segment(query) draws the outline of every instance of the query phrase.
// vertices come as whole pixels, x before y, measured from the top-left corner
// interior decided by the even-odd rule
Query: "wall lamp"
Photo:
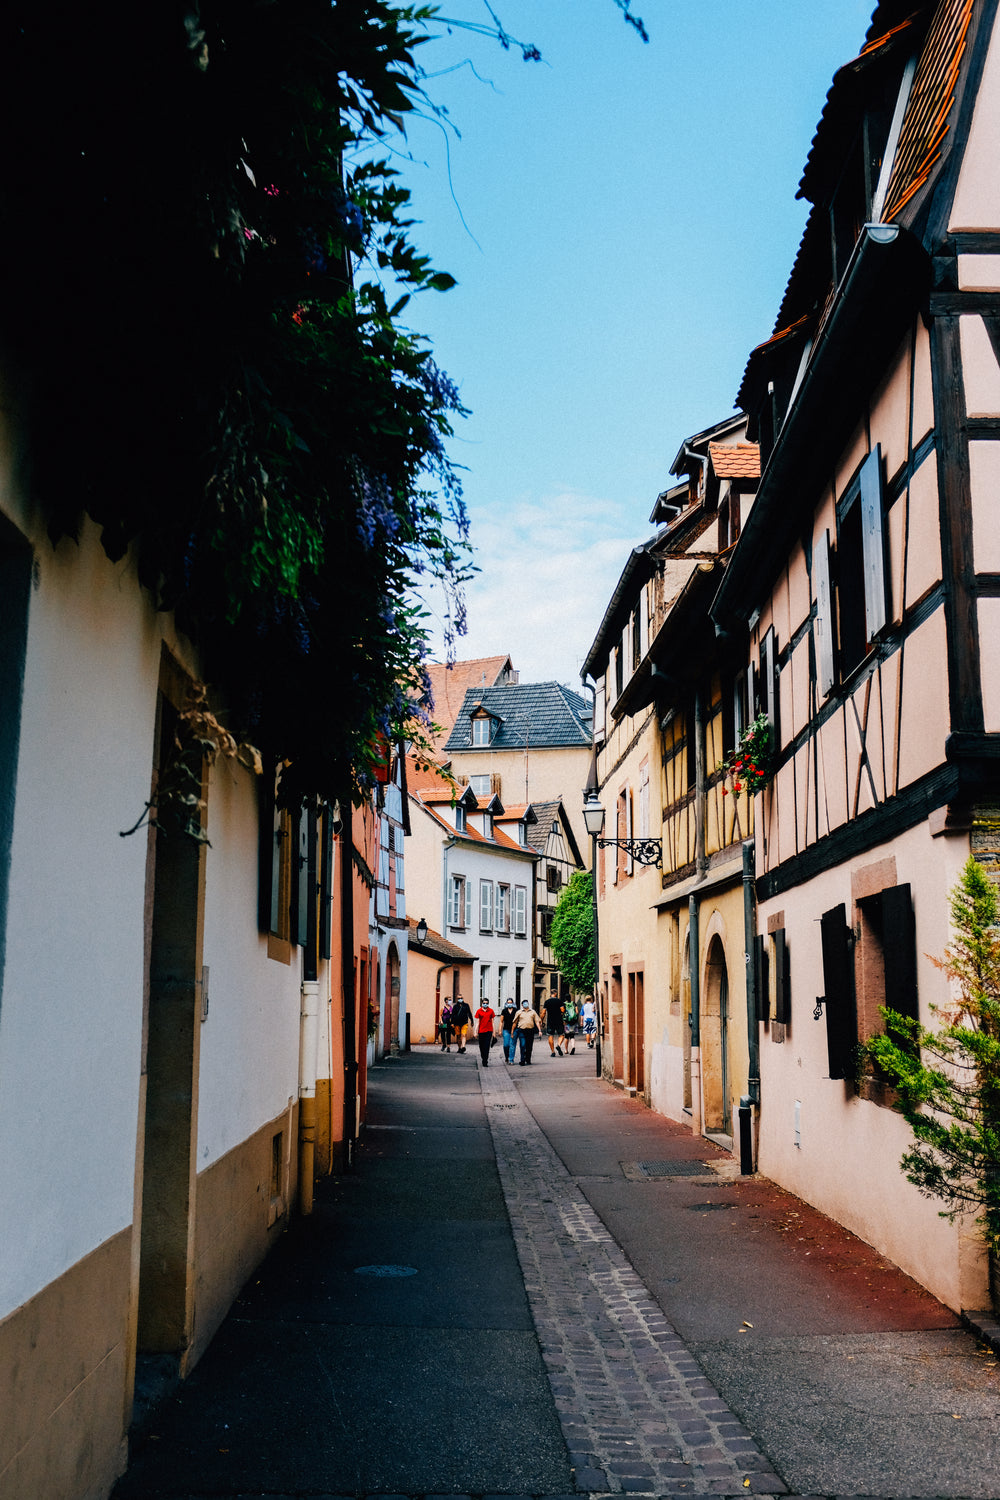
[[[601,837],[604,824],[604,809],[595,792],[589,792],[584,803],[583,816],[588,834],[595,839],[599,848],[611,846],[624,848],[629,856],[638,863],[662,868],[662,839],[652,838],[610,839]]]
[[[426,920],[422,918],[416,924],[415,934],[418,944],[423,944],[427,938],[428,930],[428,925]]]

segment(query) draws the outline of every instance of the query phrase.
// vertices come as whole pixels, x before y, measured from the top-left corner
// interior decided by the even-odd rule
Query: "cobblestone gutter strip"
[[[744,1427],[724,1403],[546,1140],[501,1064],[479,1072],[501,1181],[524,1281],[578,1490],[598,1494],[737,1496],[786,1495],[787,1490]]]

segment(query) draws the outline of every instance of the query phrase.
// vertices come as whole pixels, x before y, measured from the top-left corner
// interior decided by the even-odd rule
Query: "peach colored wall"
[[[900,837],[759,906],[758,930],[765,930],[770,913],[782,910],[790,951],[792,1020],[781,1045],[775,1044],[767,1030],[761,1032],[762,1106],[760,1128],[760,1170],[853,1230],[953,1307],[977,1305],[986,1290],[967,1267],[963,1274],[958,1231],[938,1217],[937,1205],[923,1199],[904,1179],[897,1163],[910,1138],[904,1122],[890,1110],[856,1096],[851,1085],[828,1078],[825,1019],[813,1020],[815,997],[824,993],[819,915],[842,902],[851,910],[852,874],[893,854],[899,883],[911,884],[917,925],[918,978],[923,1019],[929,1019],[928,1003],[944,998],[943,979],[926,954],[940,954],[947,941],[947,894],[969,849],[963,837],[933,839],[924,823]],[[793,1130],[796,1100],[800,1103],[801,1145],[796,1147]]]
[[[996,144],[1000,136],[1000,38],[995,20],[981,85],[977,97],[969,136],[962,162],[949,225],[950,231],[986,230],[1000,226],[1000,182],[996,168]]]
[[[971,418],[1000,415],[1000,368],[982,317],[970,314],[961,317],[959,323],[967,415]]]

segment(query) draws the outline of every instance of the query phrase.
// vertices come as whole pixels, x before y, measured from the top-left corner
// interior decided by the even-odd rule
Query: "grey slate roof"
[[[490,743],[491,749],[548,748],[591,746],[591,709],[588,701],[567,687],[555,682],[533,684],[515,683],[468,690],[453,729],[445,745],[447,752],[487,748],[471,745],[471,714],[480,704],[499,721]]]

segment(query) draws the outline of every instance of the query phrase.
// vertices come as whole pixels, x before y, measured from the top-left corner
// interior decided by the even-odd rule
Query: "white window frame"
[[[470,776],[469,781],[470,788],[477,797],[485,796],[490,797],[492,790],[492,776],[488,773],[482,774],[474,774]]]
[[[491,967],[488,963],[480,965],[480,976],[479,997],[480,1005],[488,1004],[490,999],[489,990]]]
[[[500,934],[508,935],[510,931],[510,885],[498,882],[496,893],[495,924],[495,931]]]
[[[491,719],[485,715],[480,715],[473,718],[471,722],[471,744],[473,748],[481,748],[489,745],[491,740]]]
[[[462,929],[465,925],[462,919],[466,905],[465,892],[466,881],[464,876],[454,874],[451,878],[451,886],[449,896],[449,926],[456,929]]]
[[[507,984],[507,965],[498,965],[498,971],[497,994],[498,1004],[498,1008],[502,1008],[504,997],[504,989]]]
[[[527,887],[516,885],[514,889],[514,927],[515,937],[527,937]]]

